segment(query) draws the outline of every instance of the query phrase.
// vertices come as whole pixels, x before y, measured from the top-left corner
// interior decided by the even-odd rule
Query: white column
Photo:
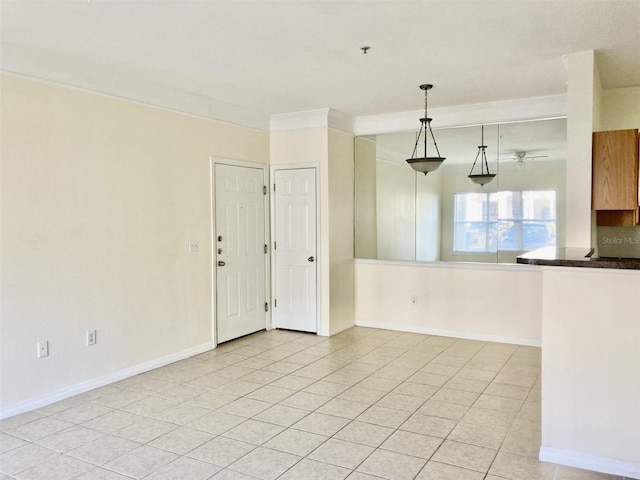
[[[567,132],[567,184],[566,247],[586,247],[591,245],[591,227],[592,223],[591,204],[591,161],[592,133],[599,123],[599,108],[600,86],[593,50],[568,55],[568,109]]]

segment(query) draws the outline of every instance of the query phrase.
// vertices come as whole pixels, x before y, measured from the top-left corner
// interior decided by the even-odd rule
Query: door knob
[[[314,262],[314,260],[315,260],[313,256],[311,256],[308,258],[308,262]]]
[[[225,262],[223,261],[218,261],[217,264],[220,267],[225,266]]]

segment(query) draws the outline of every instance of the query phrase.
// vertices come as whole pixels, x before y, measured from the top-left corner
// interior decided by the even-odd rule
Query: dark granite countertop
[[[581,267],[598,268],[623,269],[629,269],[640,270],[640,259],[622,258],[600,258],[592,256],[594,249],[584,248],[567,248],[545,247],[524,254],[517,257],[517,263],[534,265],[555,266]]]

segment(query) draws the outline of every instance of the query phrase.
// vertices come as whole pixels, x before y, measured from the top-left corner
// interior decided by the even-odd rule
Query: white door
[[[264,173],[263,169],[219,164],[215,164],[215,239],[214,237],[216,280],[216,319],[217,341],[219,343],[252,333],[266,328],[266,265]]]
[[[274,174],[275,189],[274,198],[275,225],[274,264],[274,326],[278,328],[309,332],[317,332],[317,303],[316,200],[316,173],[314,168],[302,168],[299,169],[276,170]]]

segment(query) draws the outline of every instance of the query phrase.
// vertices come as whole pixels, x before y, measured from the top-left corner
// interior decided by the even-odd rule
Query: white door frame
[[[275,172],[279,170],[307,169],[311,168],[315,170],[316,190],[316,260],[317,264],[316,271],[316,336],[321,332],[321,269],[322,262],[320,242],[321,238],[321,225],[320,178],[320,166],[318,162],[311,162],[309,163],[304,163],[284,164],[270,167],[270,175],[271,181],[269,190],[270,192],[270,230],[274,233],[273,238],[275,238],[275,211],[274,186]],[[274,266],[271,270],[271,276],[270,285],[275,285],[275,252],[273,248],[273,243],[270,238],[269,248],[271,253],[270,258],[270,265]],[[270,300],[271,309],[273,310],[275,290],[270,288],[271,295]],[[270,316],[271,328],[274,328],[273,321],[273,314]]]
[[[217,235],[216,228],[216,219],[215,214],[216,210],[215,173],[215,164],[222,164],[232,166],[260,169],[263,171],[263,182],[269,191],[270,185],[269,169],[267,164],[245,161],[228,159],[210,156],[210,188],[211,220],[211,263],[210,267],[212,288],[211,293],[211,306],[212,310],[211,315],[212,337],[214,348],[217,346],[217,317],[216,319],[217,305],[216,295],[217,289],[217,243],[215,240]],[[270,303],[271,293],[271,255],[265,253],[265,284],[266,288],[265,297]],[[270,194],[265,194],[265,241],[269,249],[271,244],[269,214],[270,210]],[[268,330],[272,329],[271,312],[271,304],[265,314],[265,328]]]

